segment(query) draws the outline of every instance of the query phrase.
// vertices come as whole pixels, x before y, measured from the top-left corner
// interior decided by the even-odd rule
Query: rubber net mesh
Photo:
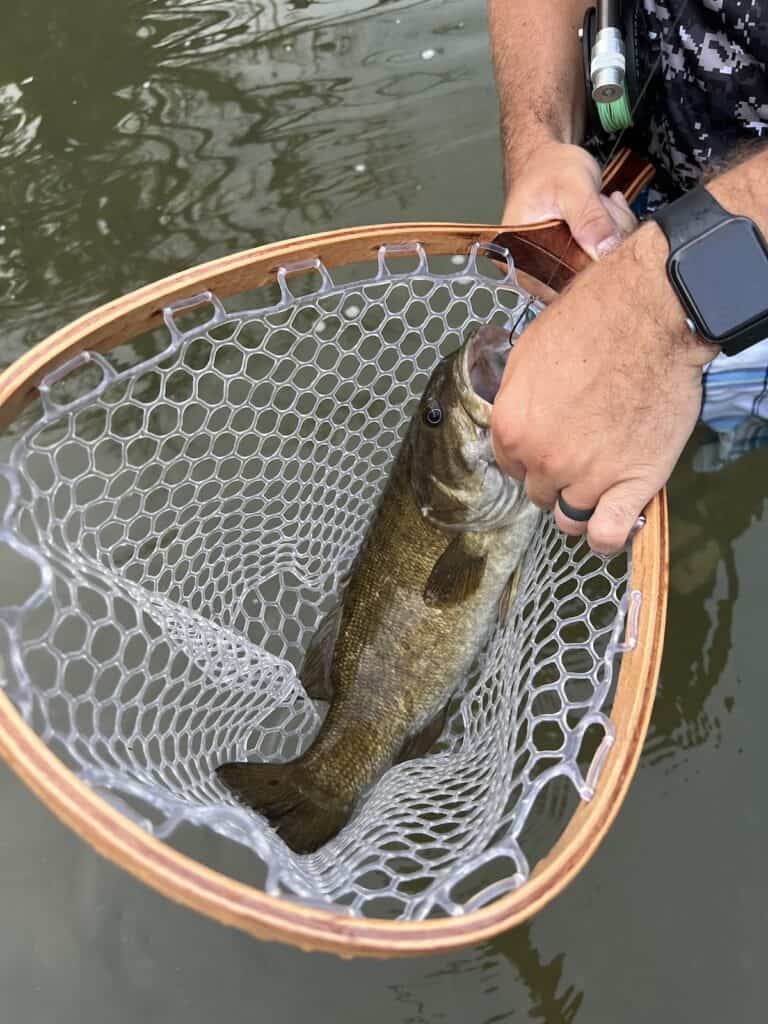
[[[526,297],[507,258],[506,273],[487,273],[477,246],[461,266],[428,262],[418,245],[408,270],[380,249],[378,270],[354,284],[340,284],[317,260],[310,265],[316,290],[296,296],[296,277],[279,273],[280,293],[265,307],[232,313],[207,292],[191,327],[179,305],[164,311],[167,331],[162,350],[147,358],[85,355],[50,375],[41,388],[41,412],[20,436],[0,477],[5,507],[0,547],[14,562],[13,577],[37,572],[35,593],[0,608],[2,678],[10,698],[43,739],[78,775],[124,808],[153,808],[139,820],[163,837],[183,822],[210,829],[249,848],[264,867],[265,890],[295,899],[333,903],[347,912],[408,918],[467,911],[525,882],[530,869],[521,837],[540,793],[556,779],[566,779],[575,798],[589,799],[613,731],[605,712],[627,604],[627,558],[600,560],[583,545],[564,541],[546,516],[528,553],[512,618],[496,631],[455,700],[442,738],[430,756],[393,767],[369,793],[344,831],[311,857],[294,855],[259,816],[237,805],[212,774],[217,764],[238,759],[279,761],[296,757],[317,731],[324,708],[308,700],[297,677],[302,653],[362,541],[409,415],[439,357],[459,344],[474,323],[515,321]],[[599,750],[584,758],[584,736],[598,725]]]

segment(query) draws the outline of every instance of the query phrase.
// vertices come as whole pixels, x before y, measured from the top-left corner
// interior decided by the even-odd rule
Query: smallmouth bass
[[[265,816],[295,853],[312,853],[344,828],[359,799],[393,764],[426,753],[440,734],[449,699],[465,678],[499,618],[506,615],[513,597],[518,568],[538,522],[539,510],[528,501],[521,483],[503,474],[494,461],[490,441],[490,414],[510,349],[508,332],[491,325],[476,331],[463,346],[438,364],[425,390],[396,459],[365,542],[354,565],[341,604],[322,621],[309,647],[299,676],[310,698],[330,701],[329,711],[314,741],[298,759],[287,764],[229,763],[217,768],[217,776],[240,801]]]

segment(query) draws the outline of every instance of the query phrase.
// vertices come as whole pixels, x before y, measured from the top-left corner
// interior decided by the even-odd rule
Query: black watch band
[[[666,236],[672,253],[709,230],[730,219],[732,215],[726,211],[708,190],[702,186],[698,186],[658,211],[653,218],[659,225]]]
[[[768,337],[768,245],[754,222],[744,216],[735,216],[725,209],[704,186],[698,186],[652,216],[666,236],[670,247],[667,269],[669,280],[686,314],[689,327],[709,342],[717,344],[725,355],[734,355]]]

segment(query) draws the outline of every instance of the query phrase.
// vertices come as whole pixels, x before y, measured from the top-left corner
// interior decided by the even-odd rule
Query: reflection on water
[[[543,1024],[569,1024],[576,1019],[585,994],[577,987],[568,981],[566,957],[562,954],[545,963],[532,938],[532,924],[526,924],[515,932],[494,941],[494,948],[503,954],[517,969],[521,980],[530,994],[529,1021],[539,1021]]]
[[[764,684],[768,451],[753,452],[714,473],[695,473],[693,444],[672,481],[672,581],[662,684],[641,769],[614,829],[578,881],[531,924],[465,953],[408,963],[351,965],[253,941],[178,909],[104,862],[66,831],[4,769],[0,773],[0,800],[6,815],[0,850],[5,929],[0,935],[0,985],[9,1020],[133,1024],[137,1019],[194,1024],[222,1016],[262,1020],[458,1022],[529,1021],[607,1024],[676,1020],[762,1020],[761,974],[766,902],[763,856],[768,830],[763,810],[768,693]],[[51,330],[107,299],[188,265],[287,235],[384,220],[494,220],[502,204],[494,100],[482,4],[471,0],[202,0],[27,0],[6,19],[0,37],[0,365],[6,364]]]
[[[576,1020],[584,994],[568,980],[565,958],[562,954],[545,963],[533,940],[531,924],[527,924],[490,944],[449,959],[434,969],[421,974],[417,982],[391,986],[402,1012],[400,1019],[404,1024],[428,1024],[457,1019],[451,1012],[452,990],[459,981],[463,988],[473,993],[473,1024],[499,1024],[504,1021],[522,1020],[544,1024],[569,1024]]]
[[[0,300],[5,314],[6,340],[0,359],[5,363],[49,330],[103,300],[185,266],[280,237],[361,221],[367,199],[402,212],[417,207],[422,184],[416,164],[436,157],[479,133],[472,108],[476,94],[489,92],[482,10],[462,2],[366,3],[344,0],[323,3],[188,2],[115,4],[88,0],[51,10],[50,0],[29,0],[15,30],[0,37],[0,63],[9,79],[0,92],[0,188],[4,224],[0,238]],[[425,104],[435,122],[426,141],[422,128]],[[479,132],[493,146],[496,125],[489,119]],[[422,31],[414,35],[413,16],[425,6]]]
[[[717,473],[701,473],[694,470],[697,441],[692,441],[670,484],[670,502],[674,514],[672,523],[669,621],[659,696],[643,757],[653,764],[669,758],[670,766],[687,758],[687,751],[704,744],[719,745],[725,717],[733,710],[736,698],[733,684],[726,689],[720,685],[731,653],[735,605],[739,595],[739,577],[735,552],[736,542],[765,517],[768,488],[768,450],[755,450],[726,465]]]

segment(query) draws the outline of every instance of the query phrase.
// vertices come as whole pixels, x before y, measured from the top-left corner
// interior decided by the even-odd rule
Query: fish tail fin
[[[319,798],[318,794],[312,792],[300,760],[287,764],[227,763],[216,769],[216,776],[241,802],[266,817],[286,844],[296,853],[304,854],[314,852],[340,831],[350,818],[352,808]]]

